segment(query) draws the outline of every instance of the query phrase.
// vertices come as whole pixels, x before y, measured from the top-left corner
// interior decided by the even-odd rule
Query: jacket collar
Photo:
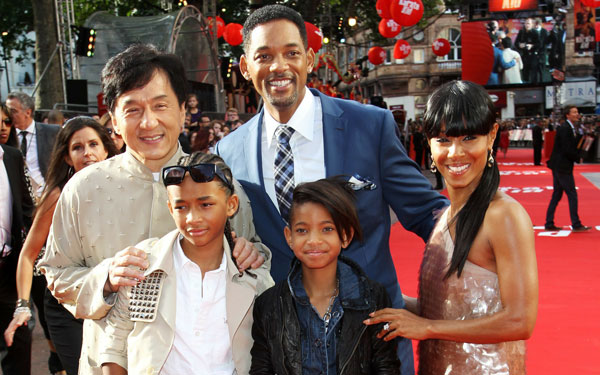
[[[339,296],[343,309],[365,310],[370,308],[371,303],[370,293],[366,286],[366,276],[362,270],[356,263],[349,259],[339,255],[337,265],[337,276],[339,280]],[[289,290],[293,298],[299,303],[305,305],[311,304],[302,283],[302,267],[300,261],[296,258],[294,258],[287,280]]]

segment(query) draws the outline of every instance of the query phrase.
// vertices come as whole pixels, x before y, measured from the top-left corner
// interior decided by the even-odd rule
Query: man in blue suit
[[[373,106],[366,106],[353,101],[332,98],[306,88],[307,74],[312,71],[315,55],[307,46],[307,36],[304,22],[298,13],[282,5],[270,5],[256,10],[244,23],[244,54],[240,61],[240,69],[245,78],[251,81],[265,103],[260,113],[217,144],[216,152],[223,157],[243,186],[251,201],[256,229],[262,240],[273,252],[271,272],[276,281],[285,279],[294,255],[283,236],[287,210],[284,197],[289,186],[334,175],[347,175],[355,187],[360,222],[366,235],[363,243],[353,243],[344,254],[358,262],[370,277],[385,286],[395,307],[404,305],[389,247],[390,223],[390,205],[404,226],[426,240],[433,228],[435,211],[444,207],[448,201],[433,190],[414,162],[408,158],[397,134],[397,127],[390,112]],[[404,375],[414,373],[411,343],[404,339],[399,350]],[[285,141],[280,134],[289,131]],[[286,183],[280,184],[283,174]],[[281,161],[289,163],[282,167]]]

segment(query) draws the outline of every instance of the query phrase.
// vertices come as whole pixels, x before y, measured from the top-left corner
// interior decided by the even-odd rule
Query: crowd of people
[[[2,371],[6,374],[30,374],[31,334],[28,326],[35,303],[51,349],[50,372],[72,374],[213,374],[337,373],[415,374],[411,340],[419,340],[419,374],[525,374],[525,340],[531,336],[537,316],[538,284],[532,223],[520,203],[498,190],[499,174],[495,144],[502,150],[502,135],[513,123],[498,123],[492,101],[483,87],[466,81],[452,81],[441,86],[429,98],[424,118],[399,130],[391,111],[364,102],[358,95],[347,101],[318,87],[317,79],[307,86],[316,54],[308,48],[304,21],[298,13],[282,5],[268,5],[254,11],[245,21],[240,71],[262,97],[263,109],[244,124],[234,107],[227,110],[224,121],[204,114],[197,96],[188,92],[183,65],[177,56],[161,52],[151,45],[135,44],[109,59],[100,77],[108,113],[100,118],[76,116],[60,126],[35,123],[32,98],[12,92],[1,109],[0,156],[1,231],[0,286]],[[403,226],[426,242],[419,279],[419,294],[413,298],[402,294],[389,247],[391,207]],[[570,180],[556,167],[554,203],[562,186],[571,200]],[[439,176],[435,190],[420,171],[424,165]],[[406,145],[413,143],[417,163],[409,157]],[[449,198],[439,194],[444,179]],[[566,123],[578,122],[569,109]],[[553,226],[554,204],[546,226]]]

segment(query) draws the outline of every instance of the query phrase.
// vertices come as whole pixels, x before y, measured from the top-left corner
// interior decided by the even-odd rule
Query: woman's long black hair
[[[483,87],[477,84],[467,81],[453,81],[445,84],[436,90],[428,100],[426,112],[424,118],[424,131],[429,139],[436,137],[441,133],[452,137],[468,135],[487,135],[492,131],[496,120],[493,102]],[[499,185],[500,177],[497,164],[495,160],[490,167],[487,163],[478,185],[472,193],[465,204],[452,220],[456,222],[455,246],[450,265],[445,277],[450,277],[455,271],[460,276],[473,242],[481,227],[488,207],[495,195]],[[488,150],[488,157],[492,151]]]

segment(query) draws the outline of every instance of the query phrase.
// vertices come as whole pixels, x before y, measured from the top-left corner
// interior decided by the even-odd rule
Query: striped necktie
[[[289,219],[289,213],[291,205],[294,186],[294,164],[292,151],[289,142],[295,130],[286,125],[279,125],[275,131],[277,139],[277,146],[274,164],[274,175],[276,196],[281,216],[287,223]]]

